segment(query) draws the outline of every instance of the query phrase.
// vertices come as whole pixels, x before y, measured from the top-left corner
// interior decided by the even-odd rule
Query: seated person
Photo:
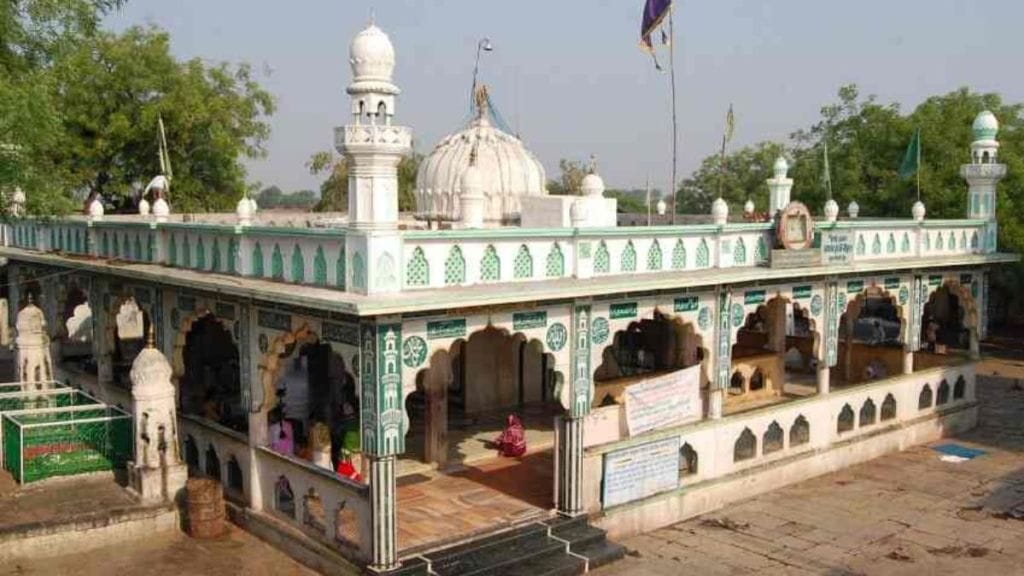
[[[526,447],[525,430],[518,416],[511,414],[507,418],[507,423],[505,429],[496,439],[494,443],[500,455],[508,457],[520,457],[524,455],[526,451]]]

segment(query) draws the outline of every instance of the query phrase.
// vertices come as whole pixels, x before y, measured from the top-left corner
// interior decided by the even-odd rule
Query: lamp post
[[[473,79],[471,93],[471,109],[475,109],[475,99],[480,58],[482,51],[493,52],[493,46],[489,38],[484,37],[478,41],[473,75]]]

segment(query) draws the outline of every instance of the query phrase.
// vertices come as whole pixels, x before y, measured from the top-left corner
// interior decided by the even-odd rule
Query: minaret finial
[[[32,306],[34,305],[34,301],[33,294],[32,292],[28,292],[27,297],[27,305]]]
[[[475,99],[477,110],[477,117],[481,118],[486,117],[489,98],[489,93],[486,85],[480,85],[476,90]]]
[[[591,153],[589,157],[589,164],[588,169],[590,174],[597,174],[597,162],[595,154]]]
[[[155,348],[155,334],[154,327],[151,322],[148,329],[146,347],[149,348]]]

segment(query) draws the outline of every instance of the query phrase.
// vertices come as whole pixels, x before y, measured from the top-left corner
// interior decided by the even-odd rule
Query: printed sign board
[[[679,480],[678,453],[680,442],[678,435],[668,438],[609,453],[604,456],[602,499],[603,508],[607,508],[645,498],[649,496],[677,488]]]
[[[624,391],[627,426],[630,435],[634,436],[647,431],[677,425],[700,418],[701,412],[700,385],[700,364],[692,367],[662,375],[628,387]]]

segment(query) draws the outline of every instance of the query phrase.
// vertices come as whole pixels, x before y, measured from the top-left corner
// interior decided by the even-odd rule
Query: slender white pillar
[[[396,456],[369,457],[369,480],[372,523],[371,562],[369,569],[375,572],[384,572],[399,567],[397,547]]]
[[[821,395],[826,395],[830,393],[830,367],[824,363],[820,363],[817,369],[817,392]]]
[[[584,418],[559,417],[557,421],[558,427],[557,500],[557,508],[561,514],[569,516],[577,516],[584,513],[582,490],[583,445],[583,430]]]

